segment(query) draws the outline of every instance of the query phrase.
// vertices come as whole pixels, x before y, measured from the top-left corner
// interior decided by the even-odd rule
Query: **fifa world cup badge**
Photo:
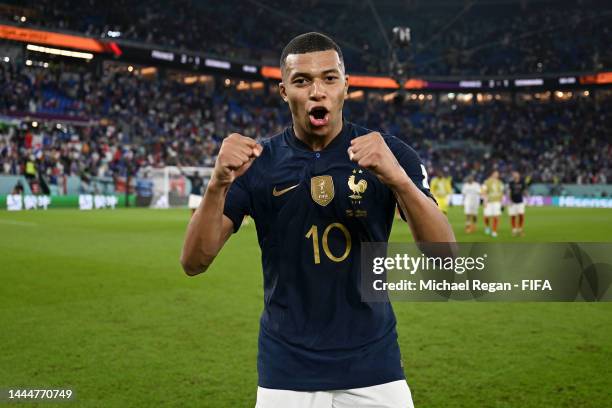
[[[333,180],[331,176],[327,175],[317,176],[311,178],[311,196],[313,200],[318,204],[322,206],[326,206],[333,200],[334,196],[334,189]]]

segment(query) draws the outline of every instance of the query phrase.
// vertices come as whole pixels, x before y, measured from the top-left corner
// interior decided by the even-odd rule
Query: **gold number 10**
[[[326,256],[333,262],[340,262],[347,258],[350,252],[352,244],[351,236],[347,228],[342,223],[332,223],[325,228],[322,238],[323,242],[323,250]],[[333,228],[338,228],[344,235],[346,242],[346,247],[344,253],[339,257],[334,256],[331,251],[328,244],[328,235]],[[312,237],[313,241],[313,248],[314,264],[321,264],[320,256],[318,232],[318,227],[315,225],[312,226],[304,237],[308,238]]]

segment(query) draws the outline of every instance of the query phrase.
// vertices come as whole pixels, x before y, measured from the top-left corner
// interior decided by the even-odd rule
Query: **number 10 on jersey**
[[[350,233],[344,225],[340,223],[331,223],[324,230],[322,237],[323,250],[328,259],[334,262],[341,262],[347,258],[351,250],[352,242]],[[337,257],[332,253],[329,247],[328,240],[329,233],[335,228],[340,230],[344,236],[345,240],[345,249],[341,256]],[[320,251],[318,227],[316,225],[312,225],[305,236],[308,239],[312,238],[314,264],[320,264],[321,260],[320,255]]]

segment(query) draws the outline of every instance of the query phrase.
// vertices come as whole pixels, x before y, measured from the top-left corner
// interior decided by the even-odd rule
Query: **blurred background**
[[[557,196],[599,198],[611,195],[612,67],[612,6],[608,1],[488,0],[324,1],[228,0],[223,2],[203,1],[28,1],[1,1],[0,7],[0,201],[16,189],[26,194],[51,196],[50,206],[76,206],[78,194],[118,195],[119,205],[185,206],[190,192],[200,192],[223,139],[233,131],[261,140],[280,131],[290,123],[289,111],[278,95],[278,59],[283,46],[297,34],[316,30],[331,35],[343,49],[348,73],[353,76],[344,114],[348,120],[402,137],[417,150],[432,175],[443,173],[451,177],[455,194],[468,174],[482,181],[494,167],[507,180],[512,169],[519,169],[530,185],[531,203],[558,205]],[[399,38],[396,31],[409,28],[407,40]]]
[[[77,407],[253,407],[255,402],[257,338],[263,295],[259,245],[252,221],[230,239],[209,270],[202,277],[186,278],[178,260],[189,216],[189,200],[204,190],[222,140],[234,131],[262,141],[290,125],[290,113],[278,95],[279,57],[283,46],[296,35],[314,30],[329,34],[342,46],[351,84],[344,112],[347,120],[400,137],[416,149],[426,165],[437,197],[451,204],[447,214],[458,241],[501,242],[496,248],[534,243],[597,241],[605,249],[612,237],[612,1],[523,0],[299,0],[149,0],[0,0],[0,394],[4,387],[73,389]],[[599,408],[610,406],[612,343],[612,303],[565,303],[448,302],[438,303],[394,302],[403,365],[417,407],[480,407],[513,408],[572,407]],[[477,205],[478,221],[468,230],[462,205],[464,181],[471,176],[480,184],[495,168],[506,183],[517,169],[528,186],[527,207],[518,235],[504,208],[497,238],[485,234]],[[404,243],[413,240],[405,223],[397,220],[389,240]],[[601,291],[610,290],[610,278],[599,281]]]

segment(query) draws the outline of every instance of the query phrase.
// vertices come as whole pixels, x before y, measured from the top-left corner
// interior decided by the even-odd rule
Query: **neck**
[[[295,134],[298,139],[310,147],[314,151],[318,151],[322,150],[326,147],[339,135],[342,130],[343,120],[337,122],[339,123],[334,124],[331,129],[327,134],[323,135],[318,135],[309,133],[295,126],[295,122],[294,121],[293,129]]]

